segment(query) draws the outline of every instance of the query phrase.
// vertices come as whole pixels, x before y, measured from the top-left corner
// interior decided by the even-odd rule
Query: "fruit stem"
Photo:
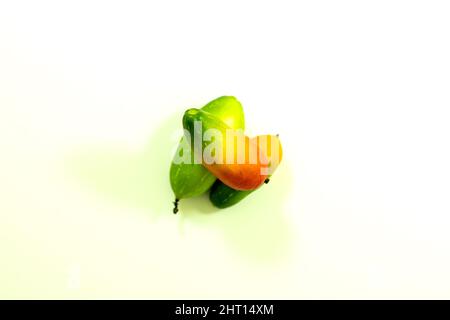
[[[270,179],[268,178],[263,182],[266,184],[268,184],[270,181]]]
[[[178,210],[179,211],[178,209],[179,199],[175,199],[174,203],[173,201],[174,206],[173,213],[176,214],[177,214]]]

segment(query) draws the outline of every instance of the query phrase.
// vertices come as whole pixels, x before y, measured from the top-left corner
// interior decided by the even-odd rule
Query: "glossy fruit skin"
[[[255,191],[256,190],[251,190],[243,191],[234,189],[224,184],[218,179],[213,185],[210,191],[210,195],[209,197],[211,202],[214,206],[218,208],[223,209],[227,208],[236,204],[242,200]]]
[[[223,183],[219,180],[217,180],[212,187],[210,193],[210,200],[215,207],[223,209],[232,206],[236,204],[242,200],[256,190],[242,191],[231,188]],[[282,149],[280,139],[276,136],[266,135],[267,143],[259,143],[260,150],[260,151],[265,154],[270,158],[271,154],[271,148],[273,144],[276,149],[278,146],[279,157],[270,162],[270,171],[272,175],[280,163],[282,159]],[[252,139],[257,139],[262,136],[259,136]],[[259,142],[262,140],[259,138]]]
[[[257,144],[251,140],[241,132],[233,130],[218,118],[209,113],[199,109],[190,109],[185,112],[183,119],[183,127],[188,131],[190,140],[195,149],[194,136],[203,137],[204,133],[211,129],[218,131],[221,135],[214,141],[217,146],[217,150],[219,154],[226,155],[227,151],[226,135],[232,133],[240,135],[245,143],[245,149],[241,150],[245,155],[245,159],[248,159],[251,148],[255,148],[258,157],[254,163],[247,161],[243,163],[226,163],[225,161],[222,163],[208,163],[202,155],[205,150],[211,142],[203,140],[202,142],[200,156],[204,167],[207,169],[225,184],[234,189],[241,190],[253,190],[257,188],[264,182],[267,177],[263,172],[268,166],[261,158],[261,154],[259,153]],[[236,160],[237,150],[236,144],[234,150],[230,150]],[[193,150],[198,155],[199,150]],[[199,126],[194,125],[197,122]]]
[[[218,118],[231,128],[245,130],[245,119],[242,105],[235,97],[231,96],[223,96],[213,100],[200,109],[204,111],[212,114]]]
[[[183,163],[177,164],[172,161],[170,171],[170,183],[176,199],[180,199],[192,197],[200,195],[208,191],[216,180],[216,177],[200,164],[189,163]],[[240,129],[244,130],[245,126],[245,120],[242,105],[234,96],[222,96],[206,104],[202,109],[216,116],[229,126],[235,129]],[[181,151],[184,144],[189,143],[183,135],[178,147],[177,154]]]
[[[193,157],[191,157],[191,163],[181,163],[179,164],[172,162],[170,170],[170,183],[176,199],[178,200],[192,197],[200,195],[208,191],[216,180],[216,177],[213,175],[200,164],[195,164],[193,161]],[[180,142],[177,152],[180,152],[181,144],[186,143],[186,138],[182,137],[184,141]]]

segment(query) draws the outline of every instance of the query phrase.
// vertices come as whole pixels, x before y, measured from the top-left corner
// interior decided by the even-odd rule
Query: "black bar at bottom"
[[[446,315],[450,305],[449,301],[381,301],[355,301],[347,300],[341,301],[331,300],[327,301],[309,300],[139,300],[135,301],[127,300],[123,301],[115,300],[60,300],[56,301],[46,300],[2,300],[0,304],[0,309],[5,314],[7,308],[15,317],[24,314],[32,315],[57,316],[64,319],[66,315],[82,317],[95,314],[105,315],[110,314],[127,319],[134,315],[144,319],[285,319],[326,317],[331,319],[339,316],[361,318],[369,317],[383,319],[387,316],[399,316],[403,317],[410,314],[416,317],[421,316],[429,318],[433,312],[439,312]]]

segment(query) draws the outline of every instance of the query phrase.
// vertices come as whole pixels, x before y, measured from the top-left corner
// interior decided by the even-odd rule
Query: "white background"
[[[450,5],[443,1],[31,1],[1,1],[0,12],[0,297],[72,298],[450,298],[449,112],[450,102]],[[280,133],[285,152],[277,183],[276,176],[265,190],[226,212],[198,213],[196,207],[207,200],[187,201],[179,217],[171,215],[168,161],[182,112],[189,107],[200,107],[213,98],[226,94],[238,97],[244,106],[249,134]],[[72,172],[89,160],[89,154],[100,158],[91,169],[106,170],[100,179],[95,171],[81,178]],[[142,177],[141,167],[148,157],[152,172]],[[109,182],[120,190],[106,188]],[[89,183],[101,185],[89,190]]]

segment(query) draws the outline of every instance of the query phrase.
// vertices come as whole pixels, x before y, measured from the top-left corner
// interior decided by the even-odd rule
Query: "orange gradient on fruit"
[[[257,141],[244,135],[241,144],[235,142],[230,144],[230,141],[224,141],[223,145],[224,159],[227,160],[222,163],[203,163],[204,167],[225,184],[234,189],[239,190],[254,190],[264,183],[267,177],[268,162],[263,153],[260,152]],[[230,160],[230,154],[232,158]]]

